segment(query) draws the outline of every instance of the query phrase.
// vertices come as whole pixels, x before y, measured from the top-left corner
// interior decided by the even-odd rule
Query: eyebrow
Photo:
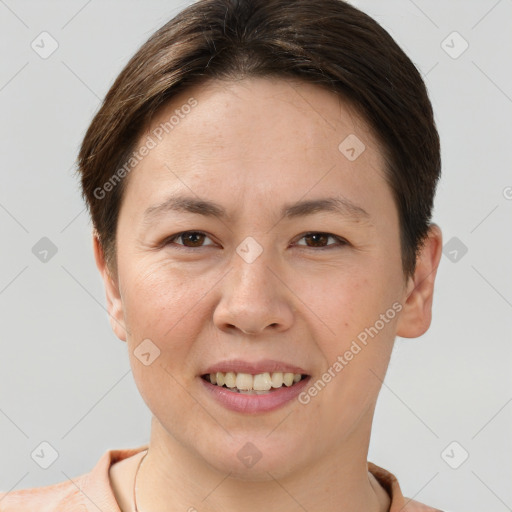
[[[366,210],[344,197],[329,197],[310,200],[305,200],[287,204],[284,205],[281,211],[281,218],[285,218],[290,219],[302,217],[322,212],[333,213],[357,222],[370,220],[370,216]],[[212,201],[188,196],[179,195],[170,197],[163,202],[149,207],[144,211],[143,222],[147,224],[170,212],[176,212],[189,213],[226,220],[230,220],[230,216],[227,212],[224,207]]]

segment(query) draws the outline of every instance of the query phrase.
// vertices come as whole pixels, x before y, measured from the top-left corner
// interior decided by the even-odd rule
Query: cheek
[[[132,267],[125,270],[126,281],[128,284],[123,295],[123,304],[128,323],[133,324],[133,328],[140,331],[145,328],[154,332],[156,327],[165,326],[169,329],[174,321],[176,321],[185,314],[185,311],[197,304],[204,293],[204,288],[200,287],[192,275],[184,269],[173,268],[168,262],[158,262],[146,264],[142,261],[135,263]]]
[[[149,339],[160,349],[159,362],[171,371],[179,366],[183,372],[183,366],[188,360],[187,356],[193,345],[192,341],[198,337],[203,322],[199,318],[203,313],[205,292],[210,288],[205,280],[198,280],[185,270],[173,268],[167,263],[157,263],[153,265],[134,267],[125,274],[129,285],[124,291],[123,304],[126,324],[130,333],[128,339],[132,353],[143,340]]]
[[[354,272],[330,278],[327,289],[322,293],[317,294],[315,307],[320,309],[320,316],[329,329],[322,325],[313,335],[323,356],[321,372],[306,391],[310,399],[308,409],[312,416],[348,435],[347,426],[355,427],[363,416],[371,411],[380,389],[392,350],[397,316],[393,304],[391,288],[381,274],[374,275],[369,272]],[[385,321],[380,318],[382,313],[385,317]]]
[[[352,269],[348,272],[333,273],[323,286],[314,293],[309,292],[310,309],[322,320],[315,323],[320,326],[315,337],[324,356],[327,367],[331,366],[339,357],[346,355],[351,367],[365,366],[366,370],[373,365],[379,366],[388,359],[393,343],[398,314],[396,310],[398,294],[394,286],[380,267],[376,266],[373,270],[367,267],[363,270]]]
[[[195,404],[186,393],[179,392],[183,386],[187,386],[195,377],[194,372],[188,366],[195,360],[191,353],[194,348],[193,340],[199,337],[203,322],[200,317],[205,315],[203,297],[205,293],[204,279],[200,284],[184,272],[180,272],[166,264],[159,263],[125,269],[126,282],[131,284],[124,290],[123,303],[126,324],[129,330],[128,347],[133,376],[139,392],[152,413],[168,422],[177,411],[187,410],[191,411]],[[150,364],[145,364],[143,353],[149,353]]]
[[[372,315],[375,306],[374,287],[372,291],[371,280],[363,273],[352,267],[349,271],[339,270],[327,273],[313,286],[311,278],[302,282],[298,295],[304,297],[304,304],[318,316],[318,323],[324,326],[326,331],[330,336],[323,337],[342,340],[358,326],[364,324],[365,320]]]

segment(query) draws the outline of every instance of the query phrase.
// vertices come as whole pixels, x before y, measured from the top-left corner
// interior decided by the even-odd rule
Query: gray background
[[[125,345],[112,334],[104,306],[104,289],[94,264],[90,234],[91,228],[73,171],[79,143],[100,101],[125,63],[150,34],[187,4],[175,1],[42,1],[0,0],[0,112],[0,237],[0,315],[1,343],[0,370],[0,491],[61,482],[91,470],[106,449],[140,446],[149,440],[150,415],[133,382]],[[433,219],[443,228],[445,251],[438,273],[432,327],[421,339],[398,339],[377,409],[368,459],[397,474],[405,495],[447,510],[465,512],[512,510],[512,391],[511,362],[512,303],[511,242],[512,196],[511,153],[512,113],[511,30],[512,0],[434,1],[419,0],[363,1],[352,2],[379,21],[400,44],[426,77],[442,141],[443,171]],[[41,468],[30,456],[46,440],[60,455],[48,469]],[[56,51],[44,60],[30,45],[41,44],[43,30],[59,43]],[[31,250],[44,236],[50,239],[58,251],[42,262]],[[465,52],[455,58],[465,44],[455,31],[470,45]],[[51,48],[51,39],[44,39],[45,52]],[[462,461],[466,450],[470,457],[454,470]]]

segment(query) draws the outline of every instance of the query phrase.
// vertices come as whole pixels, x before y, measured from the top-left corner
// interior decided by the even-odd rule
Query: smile
[[[307,376],[299,373],[283,372],[265,372],[254,375],[248,373],[224,372],[217,372],[204,375],[201,377],[206,381],[219,387],[223,387],[235,392],[247,394],[265,394],[270,393],[284,386],[290,387],[299,382]]]
[[[311,376],[306,374],[286,372],[264,372],[256,374],[217,371],[202,375],[199,379],[206,394],[205,395],[224,408],[234,412],[246,414],[258,414],[267,413],[296,402],[298,396],[308,386]]]

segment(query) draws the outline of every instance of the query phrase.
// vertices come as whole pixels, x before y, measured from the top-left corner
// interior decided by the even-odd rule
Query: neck
[[[256,481],[232,476],[229,471],[223,472],[217,470],[198,457],[168,434],[159,422],[153,417],[149,449],[137,478],[137,505],[139,512],[150,512],[167,509],[172,502],[172,509],[207,512],[232,512],[240,510],[247,512],[258,512],[262,510],[278,510],[282,512],[294,512],[300,508],[307,510],[321,510],[325,512],[349,512],[363,510],[370,512],[384,512],[389,510],[389,497],[372,475],[368,473],[366,461],[370,429],[355,429],[352,435],[320,460],[313,461],[303,468],[295,468],[276,477],[275,472],[267,471],[265,479]],[[361,450],[361,441],[367,449]]]

